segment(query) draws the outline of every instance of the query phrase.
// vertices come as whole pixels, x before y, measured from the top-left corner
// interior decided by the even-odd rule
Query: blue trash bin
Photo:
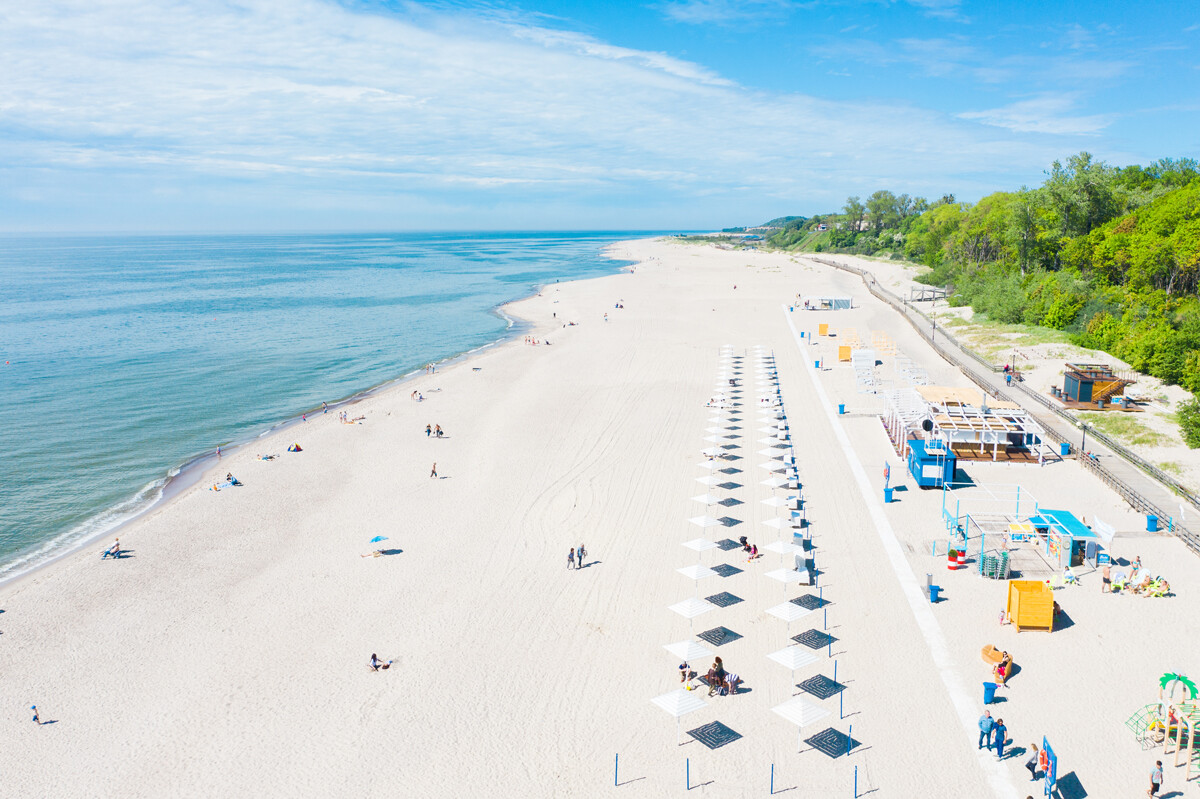
[[[1060,455],[1064,457],[1070,453],[1070,446],[1069,442],[1060,442]]]
[[[1158,532],[1158,517],[1154,515],[1147,515],[1147,526],[1146,528],[1148,532]]]
[[[893,496],[894,488],[884,488],[884,500],[885,504],[889,504],[893,502]]]
[[[838,414],[840,415],[844,415],[845,411],[845,404],[839,404],[838,407]]]
[[[941,587],[936,585],[931,585],[929,588],[929,598],[931,603],[937,603],[939,600]]]
[[[985,705],[993,703],[997,686],[994,682],[983,682],[984,696],[984,703]]]

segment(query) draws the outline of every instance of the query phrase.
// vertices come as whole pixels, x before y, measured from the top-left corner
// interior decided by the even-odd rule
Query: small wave
[[[63,556],[119,527],[154,506],[161,498],[166,484],[181,471],[176,467],[165,477],[153,481],[145,486],[133,496],[92,517],[68,531],[42,543],[34,549],[21,554],[0,566],[0,585],[28,573],[49,562]]]

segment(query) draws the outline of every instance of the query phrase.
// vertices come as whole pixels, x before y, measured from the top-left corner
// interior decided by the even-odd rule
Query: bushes
[[[1200,399],[1194,397],[1189,401],[1180,405],[1177,415],[1183,434],[1184,441],[1191,448],[1200,448]]]

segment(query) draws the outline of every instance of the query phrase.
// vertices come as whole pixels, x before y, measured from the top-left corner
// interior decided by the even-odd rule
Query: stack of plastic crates
[[[998,554],[984,554],[981,559],[981,574],[985,577],[992,579],[1008,579],[1009,575],[1009,553],[1005,551]]]

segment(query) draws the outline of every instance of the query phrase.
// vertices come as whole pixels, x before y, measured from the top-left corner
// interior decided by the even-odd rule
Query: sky
[[[1200,157],[1200,6],[1175,2],[972,2],[968,0],[705,0],[506,2],[351,0],[43,0],[0,7],[0,232],[269,232],[304,231],[710,229],[840,209],[846,198],[883,189],[936,199],[949,192],[963,201],[1039,183],[1052,162],[1084,149],[1113,164],[1149,163],[1161,157]]]

